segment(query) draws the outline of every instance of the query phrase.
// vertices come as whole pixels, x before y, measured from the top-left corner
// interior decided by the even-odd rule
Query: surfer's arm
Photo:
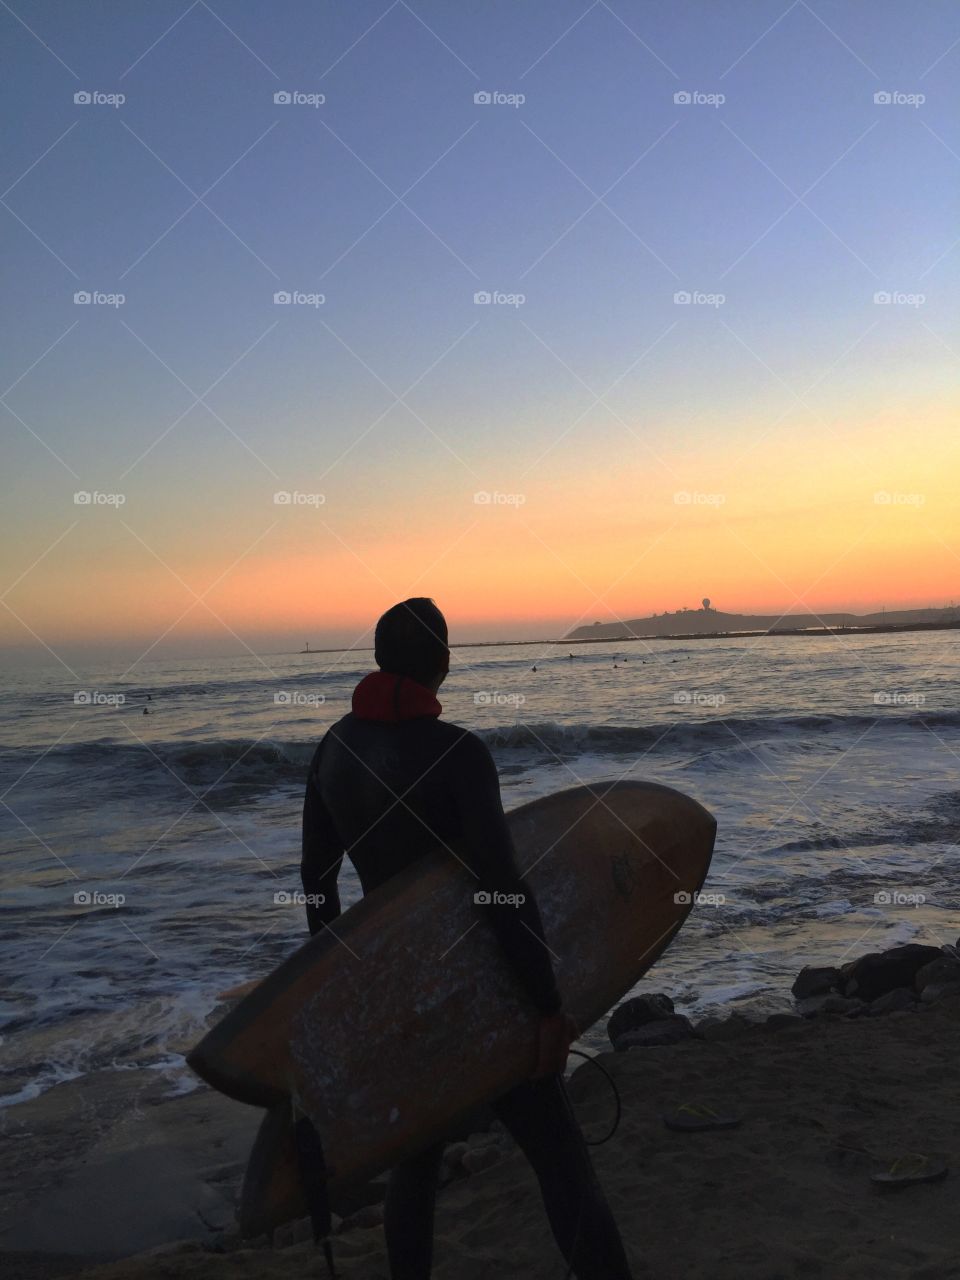
[[[532,890],[517,870],[514,847],[504,813],[495,763],[485,745],[472,734],[466,734],[453,756],[453,788],[460,815],[467,861],[477,878],[475,890],[488,897],[475,908],[489,921],[520,985],[543,1015],[553,1015],[560,1009],[561,1003],[539,912]]]
[[[341,907],[338,889],[338,878],[344,855],[344,851],[320,791],[315,767],[322,744],[309,771],[303,810],[301,876],[303,891],[307,898],[306,908],[308,927],[311,935],[316,934],[341,914]]]

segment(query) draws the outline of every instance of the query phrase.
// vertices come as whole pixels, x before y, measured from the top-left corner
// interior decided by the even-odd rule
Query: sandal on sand
[[[871,1174],[871,1179],[874,1183],[887,1188],[896,1188],[941,1180],[948,1175],[948,1165],[942,1160],[919,1153],[910,1153],[904,1156],[899,1157],[885,1170]]]
[[[742,1118],[738,1116],[722,1115],[705,1104],[683,1104],[676,1112],[662,1114],[662,1119],[668,1128],[675,1131],[690,1132],[699,1132],[734,1128],[740,1126]]]

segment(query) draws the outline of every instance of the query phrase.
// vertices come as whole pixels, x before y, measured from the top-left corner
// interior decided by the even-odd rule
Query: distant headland
[[[876,632],[949,628],[960,625],[960,606],[889,611],[860,615],[845,613],[755,615],[720,612],[706,598],[699,609],[684,608],[647,617],[578,626],[563,637],[564,642],[574,642],[644,638],[712,638],[728,635],[763,635],[832,634],[838,632]]]

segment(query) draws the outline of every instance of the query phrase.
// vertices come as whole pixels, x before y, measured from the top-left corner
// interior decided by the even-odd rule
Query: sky
[[[4,55],[2,177],[5,343],[0,351],[2,487],[0,659],[90,653],[154,656],[358,643],[385,607],[410,595],[432,595],[448,614],[454,639],[530,638],[711,600],[720,610],[774,612],[940,605],[958,597],[957,416],[960,9],[948,3],[642,3],[539,0],[453,5],[434,0],[125,3],[16,0],[0,8]]]

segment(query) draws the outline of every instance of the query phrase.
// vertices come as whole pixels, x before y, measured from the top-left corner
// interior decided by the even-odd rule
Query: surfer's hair
[[[423,597],[409,599],[393,606],[377,622],[375,634],[375,659],[382,672],[406,676],[420,683],[428,683],[447,667],[449,656],[447,625],[443,615],[432,599]]]

